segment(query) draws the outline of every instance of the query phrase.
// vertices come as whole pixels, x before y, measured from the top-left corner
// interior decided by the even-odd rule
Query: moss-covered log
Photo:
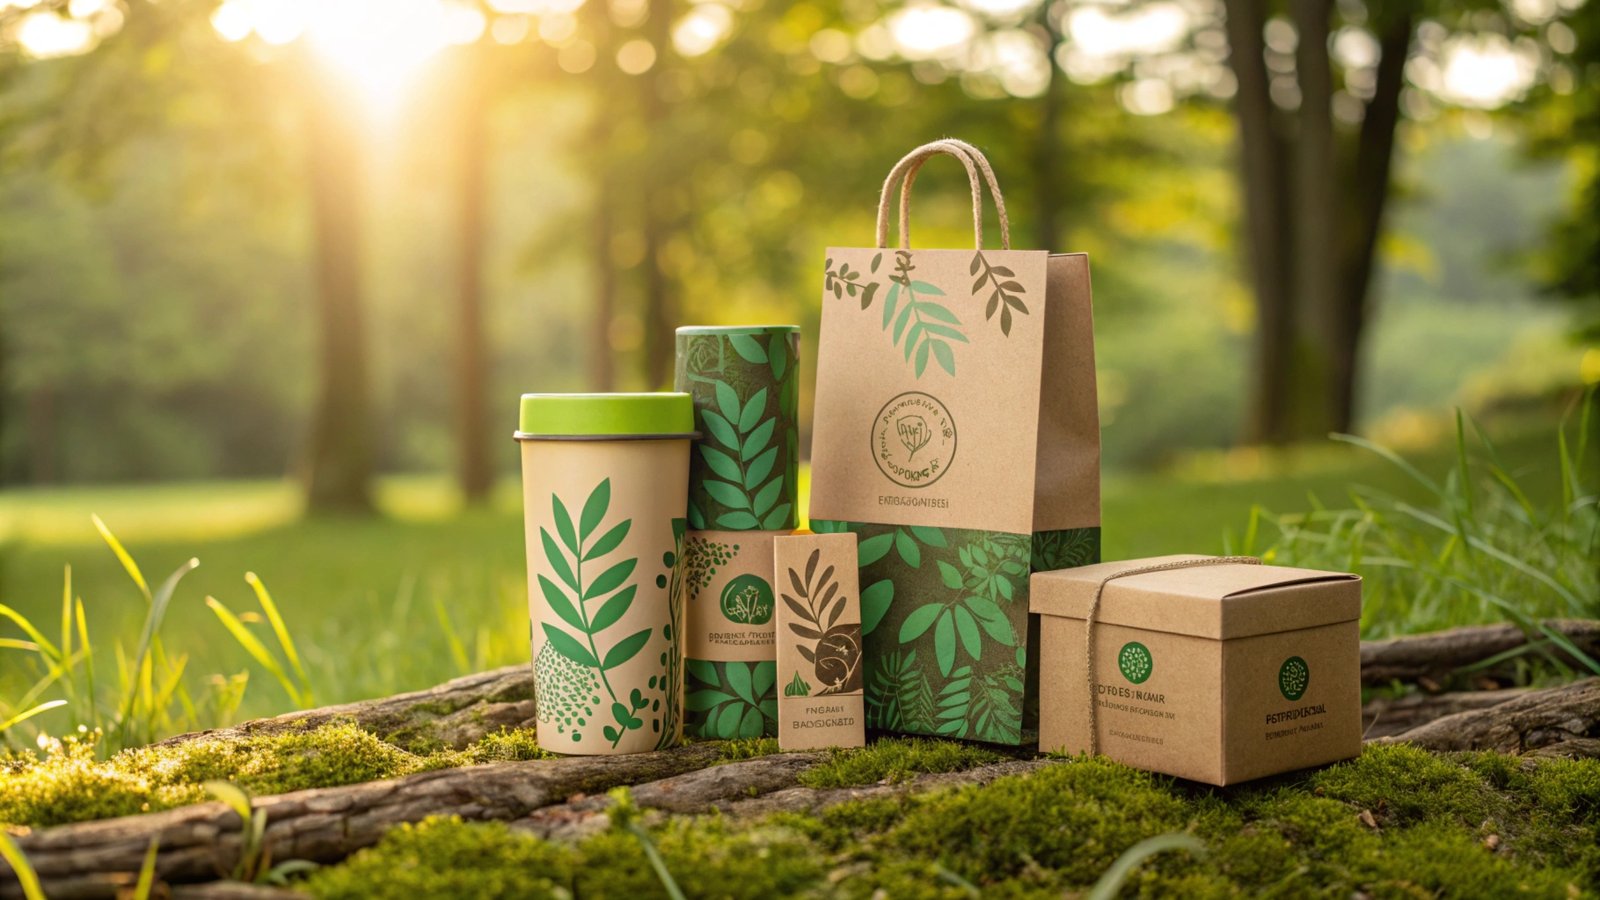
[[[1468,626],[1377,641],[1364,641],[1361,645],[1361,670],[1363,685],[1381,686],[1396,682],[1414,683],[1426,680],[1441,682],[1462,667],[1482,662],[1529,644],[1528,636],[1515,624]],[[1600,619],[1547,620],[1543,625],[1562,635],[1591,657],[1600,657]],[[1559,658],[1576,667],[1578,663],[1554,646],[1547,648]]]
[[[1381,742],[1404,742],[1433,751],[1490,750],[1511,754],[1538,752],[1543,755],[1587,756],[1600,745],[1600,678],[1591,678],[1554,688],[1531,691],[1491,707],[1458,712],[1426,723],[1395,736],[1383,738]]]
[[[256,800],[254,814],[267,816],[264,844],[274,860],[337,861],[374,842],[395,825],[447,814],[470,820],[517,820],[545,806],[566,802],[575,795],[601,792],[617,786],[645,783],[704,768],[719,758],[719,749],[710,745],[696,745],[669,751],[613,757],[586,757],[506,763],[426,772],[394,780],[296,792]],[[220,803],[206,803],[165,812],[49,828],[20,836],[17,840],[39,874],[48,895],[56,900],[113,896],[127,873],[138,871],[151,839],[159,840],[158,873],[163,880],[178,883],[214,880],[235,866],[241,851],[240,818]],[[0,880],[0,897],[21,896],[14,879]]]
[[[295,712],[279,716],[255,720],[231,727],[174,736],[155,745],[162,746],[204,739],[230,740],[311,729],[334,722],[352,722],[361,728],[408,749],[461,748],[503,728],[531,728],[535,725],[534,676],[531,666],[515,665],[454,679],[428,689],[376,699]]]

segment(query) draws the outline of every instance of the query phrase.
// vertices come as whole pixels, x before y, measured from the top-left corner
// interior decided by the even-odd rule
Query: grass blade
[[[300,685],[303,706],[314,706],[310,682],[292,638],[278,609],[263,581],[253,572],[246,572],[245,581],[251,586],[284,654]]]
[[[1372,452],[1389,461],[1435,495],[1443,498],[1444,492],[1440,486],[1408,461],[1390,449],[1358,436],[1346,434],[1333,434],[1332,440],[1353,445]]]
[[[1198,856],[1205,854],[1205,845],[1189,833],[1171,833],[1147,838],[1135,844],[1123,853],[1101,876],[1084,900],[1114,900],[1124,884],[1138,866],[1146,859],[1159,853],[1178,850],[1184,850]]]
[[[0,854],[11,867],[26,900],[47,900],[37,874],[21,849],[7,832],[0,830]]]
[[[139,588],[148,602],[152,602],[152,595],[147,582],[138,566],[129,553],[100,518],[97,514],[92,514],[90,518],[101,536],[121,563],[126,571]]]
[[[84,658],[86,681],[87,707],[87,721],[98,722],[98,708],[95,681],[95,670],[94,655],[88,632],[85,609],[81,597],[75,600],[75,615],[79,641]]]
[[[229,632],[246,652],[275,678],[294,702],[299,703],[299,694],[297,688],[279,663],[261,642],[237,616],[217,599],[208,595],[206,602]]]
[[[138,879],[132,896],[133,900],[149,900],[153,889],[156,863],[159,845],[159,838],[152,838],[139,873]]]
[[[192,558],[172,572],[152,597],[141,635],[138,650],[134,658],[133,671],[136,686],[124,699],[122,710],[122,735],[126,745],[127,727],[140,696],[150,699],[153,681],[149,657],[150,651],[177,586],[183,577],[199,565],[199,560]],[[134,566],[130,571],[144,588],[143,578],[137,574],[137,568],[129,557],[124,566]],[[109,532],[105,531],[108,540],[114,541]],[[113,549],[120,549],[120,545],[115,545]]]
[[[61,658],[60,650],[53,644],[24,616],[20,612],[5,604],[0,603],[0,616],[10,619],[21,628],[24,632],[38,647],[38,651],[52,664],[58,664]]]
[[[36,705],[31,708],[0,722],[0,734],[16,725],[41,713],[66,705],[67,701],[63,699],[57,699]]]

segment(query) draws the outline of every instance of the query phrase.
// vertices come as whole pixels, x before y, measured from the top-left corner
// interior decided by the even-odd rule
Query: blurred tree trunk
[[[456,430],[458,487],[468,504],[481,504],[490,494],[494,474],[488,436],[487,392],[489,388],[489,354],[485,339],[483,269],[486,238],[486,191],[488,156],[488,121],[491,92],[481,60],[481,47],[462,47],[456,142],[457,243],[456,304]]]
[[[50,484],[58,480],[56,431],[58,421],[55,391],[48,387],[38,387],[28,394],[27,418],[28,478],[32,484]]]
[[[644,330],[645,374],[649,389],[654,390],[670,385],[673,375],[674,333],[676,312],[671,281],[663,266],[663,250],[669,230],[665,198],[665,174],[671,168],[647,164],[646,158],[635,162],[643,171],[641,198],[643,243],[645,248],[644,267],[644,311],[642,322]],[[657,52],[655,64],[636,78],[643,133],[647,136],[658,135],[665,126],[666,110],[661,94],[662,72],[673,56],[670,33],[672,3],[668,0],[650,0],[645,35]],[[668,147],[667,142],[647,141],[642,145],[647,154],[657,146]]]
[[[1047,86],[1040,98],[1040,117],[1033,156],[1037,203],[1036,216],[1037,240],[1034,246],[1052,252],[1062,251],[1059,216],[1063,200],[1060,173],[1061,113],[1065,98],[1065,83],[1059,68],[1052,60],[1048,67]],[[1034,22],[1048,34],[1047,47],[1054,48],[1062,45],[1063,37],[1057,24],[1058,18],[1053,12],[1054,4],[1045,3],[1040,6]]]
[[[1290,353],[1289,313],[1290,221],[1288,213],[1287,148],[1270,95],[1270,78],[1266,66],[1263,34],[1267,13],[1265,0],[1230,0],[1227,5],[1226,24],[1230,47],[1230,64],[1237,83],[1235,110],[1240,136],[1240,171],[1249,259],[1256,300],[1256,346],[1248,439],[1257,443],[1282,443],[1289,438],[1285,421],[1287,372]]]
[[[1251,276],[1257,307],[1256,349],[1248,436],[1251,441],[1276,444],[1315,439],[1353,428],[1361,344],[1369,314],[1376,245],[1389,192],[1404,67],[1411,41],[1414,13],[1406,6],[1372,9],[1381,49],[1374,95],[1365,105],[1361,129],[1353,142],[1342,140],[1333,115],[1334,80],[1328,48],[1333,10],[1332,0],[1292,0],[1288,7],[1298,36],[1294,69],[1300,100],[1291,117],[1274,103],[1262,31],[1272,10],[1267,0],[1226,0],[1231,67],[1238,84],[1234,107],[1240,136],[1240,173]]]
[[[353,100],[314,76],[302,82],[305,99],[314,242],[313,254],[320,338],[319,359],[320,382],[303,476],[308,508],[313,511],[366,512],[372,510],[371,488],[374,460],[365,329],[362,306],[364,144],[359,117]]]
[[[1333,429],[1345,432],[1353,430],[1361,340],[1369,317],[1371,286],[1375,268],[1376,250],[1388,199],[1405,64],[1408,56],[1414,24],[1412,9],[1401,3],[1372,13],[1381,51],[1375,75],[1374,94],[1367,104],[1346,182],[1352,186],[1343,229],[1343,270],[1338,273],[1343,300],[1331,325],[1335,332],[1332,388]]]
[[[1295,115],[1295,145],[1291,165],[1293,215],[1290,330],[1291,337],[1286,404],[1289,436],[1315,440],[1333,429],[1331,381],[1334,337],[1330,324],[1342,299],[1335,280],[1338,253],[1335,208],[1336,175],[1334,163],[1333,83],[1328,47],[1331,0],[1291,0],[1289,9],[1297,31],[1296,64],[1301,101]]]

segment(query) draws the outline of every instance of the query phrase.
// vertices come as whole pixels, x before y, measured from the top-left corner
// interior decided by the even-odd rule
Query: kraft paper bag
[[[1029,574],[1099,560],[1099,450],[1088,257],[1011,248],[1003,199],[988,161],[970,144],[946,139],[916,149],[897,164],[882,188],[875,248],[830,248],[825,267],[813,438],[812,528],[819,532],[852,532],[858,535],[867,725],[879,729],[1017,744],[1037,726],[1037,617],[1029,617]],[[908,235],[910,187],[922,162],[938,154],[954,156],[967,169],[974,207],[974,249],[911,249]],[[987,182],[1001,225],[1001,250],[982,247],[982,182]],[[887,248],[889,206],[900,186],[900,248]]]

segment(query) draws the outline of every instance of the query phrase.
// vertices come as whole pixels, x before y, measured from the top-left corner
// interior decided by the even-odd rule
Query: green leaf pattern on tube
[[[677,331],[676,389],[692,394],[696,429],[702,434],[691,455],[688,519],[690,529],[745,530],[789,530],[797,526],[798,430],[798,330],[791,326],[755,326],[744,328],[684,328]]]
[[[1028,578],[1031,572],[1086,564],[1099,560],[1099,528],[1020,534],[991,531],[812,520],[811,527],[819,533],[854,532],[858,537],[863,645],[867,664],[865,690],[868,728],[1018,745],[1033,701],[1024,685],[1037,679],[1036,661],[1029,658]]]

